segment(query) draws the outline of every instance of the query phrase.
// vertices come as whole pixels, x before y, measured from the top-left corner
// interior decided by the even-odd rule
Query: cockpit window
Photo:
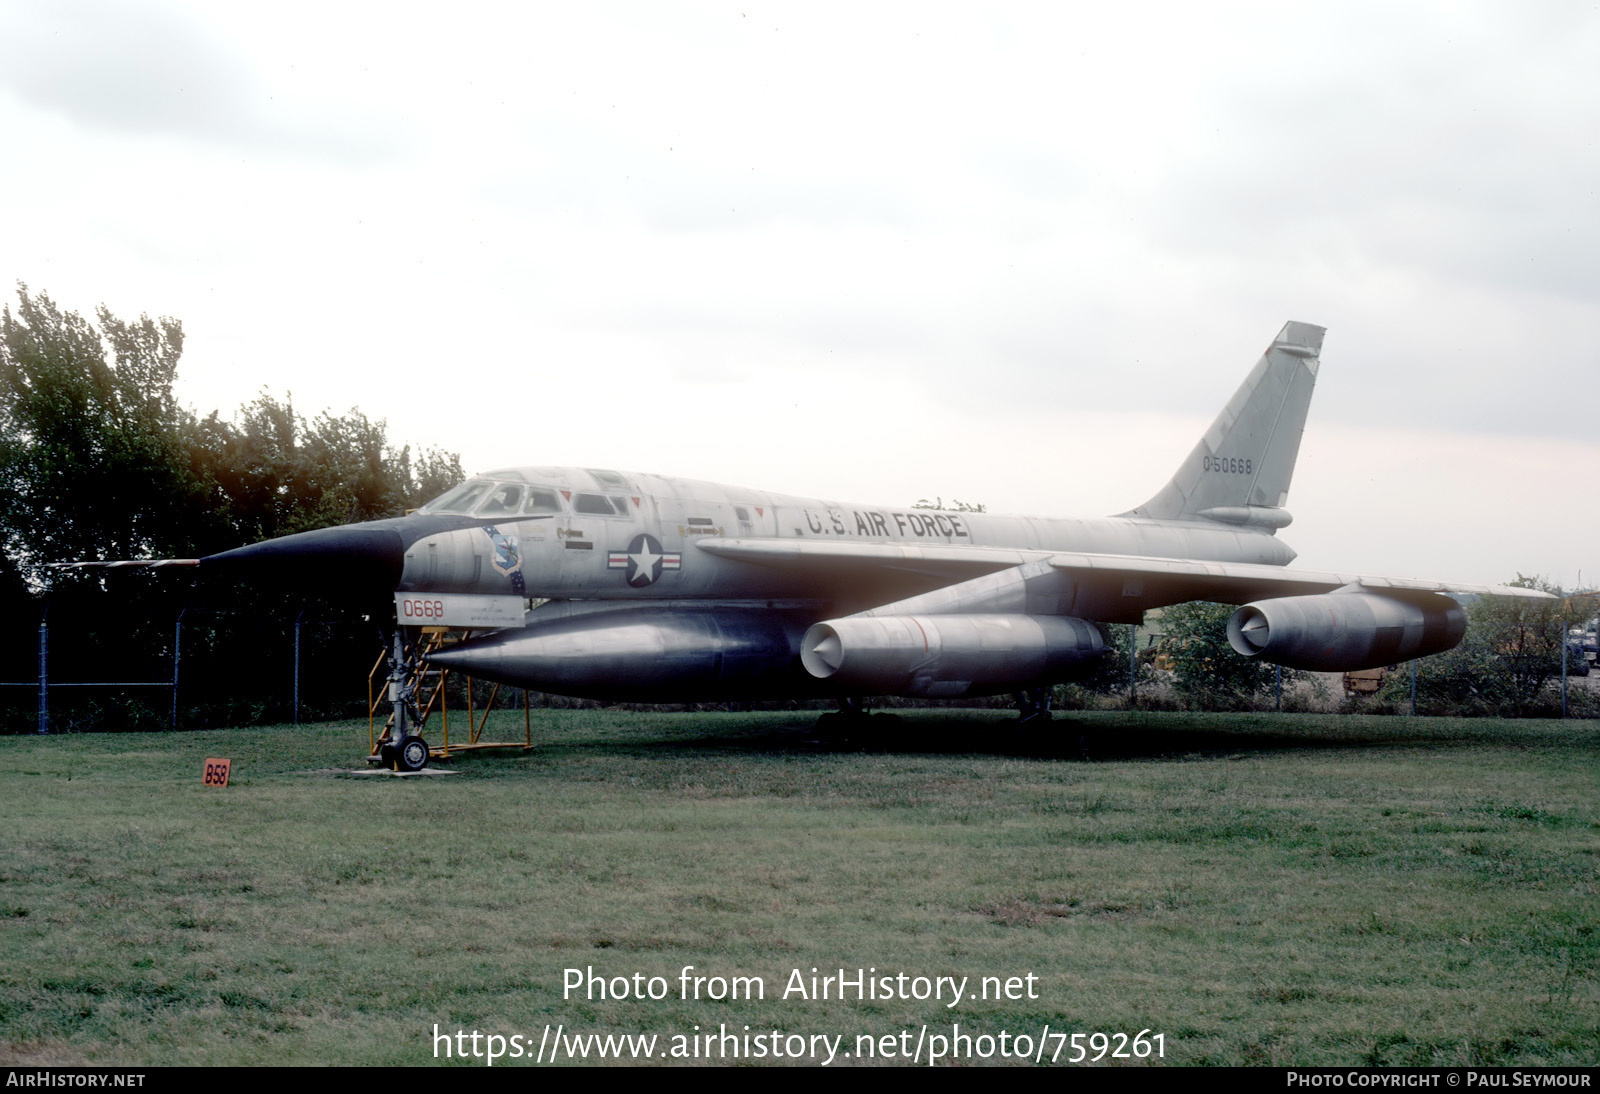
[[[622,475],[615,471],[600,469],[587,469],[589,473],[602,488],[623,490],[627,488],[627,481]]]
[[[532,487],[529,492],[528,498],[522,509],[523,514],[528,515],[561,513],[561,507],[555,490],[537,487]]]
[[[524,490],[522,486],[507,483],[495,485],[484,502],[479,506],[476,515],[481,517],[504,516],[516,514],[521,503]]]
[[[581,514],[612,516],[627,516],[628,512],[623,499],[609,497],[605,495],[590,493],[576,493],[573,498],[573,507],[575,512]]]
[[[450,513],[467,514],[491,487],[491,483],[480,480],[469,480],[422,507],[422,512],[435,513]]]
[[[556,489],[536,486],[526,487],[517,483],[471,480],[453,488],[421,508],[420,512],[457,514],[491,518],[503,518],[528,515],[560,514],[563,509]],[[613,499],[600,495],[588,495],[600,499],[605,508],[593,511],[609,516],[614,515]]]

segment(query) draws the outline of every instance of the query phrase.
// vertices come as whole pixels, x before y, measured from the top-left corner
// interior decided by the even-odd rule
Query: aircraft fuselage
[[[848,607],[856,600],[848,584],[805,567],[772,568],[719,556],[699,543],[745,539],[999,548],[1023,552],[1060,551],[1286,566],[1295,552],[1271,534],[1204,521],[1169,521],[1135,518],[1045,518],[854,504],[639,473],[537,467],[491,472],[469,481],[486,487],[453,506],[449,495],[414,516],[393,522],[398,529],[411,522],[398,588],[399,592],[478,593],[553,599],[601,597],[609,600],[817,598]],[[931,572],[921,581],[909,566],[901,576],[905,591],[939,587],[949,579]],[[881,575],[862,595],[865,608],[886,599]],[[426,533],[427,528],[449,518],[457,526]]]

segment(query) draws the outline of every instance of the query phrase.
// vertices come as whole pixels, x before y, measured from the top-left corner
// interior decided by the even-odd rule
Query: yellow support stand
[[[442,725],[443,744],[430,747],[430,758],[447,760],[455,753],[473,750],[506,749],[532,750],[531,723],[531,700],[527,690],[523,689],[525,740],[521,743],[510,741],[483,741],[482,736],[500,689],[499,683],[494,685],[480,719],[475,711],[471,676],[462,675],[467,691],[468,742],[451,746],[449,732],[449,712],[446,686],[452,675],[450,669],[427,669],[427,656],[446,645],[464,640],[472,632],[441,627],[425,627],[418,666],[412,680],[419,698],[418,716],[415,725],[418,735],[437,705]],[[381,734],[376,730],[376,710],[387,700],[389,687],[386,668],[390,654],[386,648],[378,657],[368,675],[369,758],[380,756],[382,747],[390,738],[393,726],[393,713],[389,717]],[[426,684],[430,676],[438,677],[430,690]],[[381,674],[384,681],[381,688],[376,685]]]

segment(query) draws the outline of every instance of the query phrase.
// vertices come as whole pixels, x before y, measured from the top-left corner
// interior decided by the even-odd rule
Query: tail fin
[[[1294,321],[1286,323],[1262,357],[1170,481],[1153,498],[1123,516],[1165,519],[1206,519],[1271,530],[1287,526],[1293,517],[1284,509],[1319,364],[1324,328]]]

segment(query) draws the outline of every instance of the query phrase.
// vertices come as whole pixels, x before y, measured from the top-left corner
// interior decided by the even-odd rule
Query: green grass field
[[[0,738],[0,1061],[65,1064],[425,1063],[434,1060],[433,1027],[539,1038],[547,1023],[567,1032],[673,1035],[719,1030],[838,1035],[854,1063],[857,1035],[940,1033],[1162,1033],[1165,1064],[1594,1064],[1600,1061],[1600,723],[1111,713],[1058,718],[1048,736],[1021,738],[1002,712],[907,712],[885,740],[818,741],[812,715],[538,712],[535,753],[464,757],[443,777],[362,776],[366,723],[189,733]],[[793,969],[972,978],[1035,975],[1037,999],[938,1001],[781,998]],[[601,976],[660,976],[672,990],[662,1001],[563,999],[563,970],[592,968]],[[680,969],[762,978],[764,1000],[680,1000]],[[232,758],[232,786],[201,786],[204,757]],[[1078,734],[1091,730],[1095,758],[1078,759]]]

